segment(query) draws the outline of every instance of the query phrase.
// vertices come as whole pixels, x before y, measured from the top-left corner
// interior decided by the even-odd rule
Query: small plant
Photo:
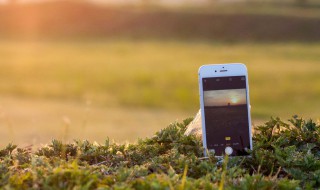
[[[104,144],[91,143],[87,141],[76,141],[71,144],[65,144],[54,139],[51,144],[32,152],[28,149],[22,149],[10,144],[0,151],[0,188],[9,189],[295,189],[320,188],[320,126],[311,120],[304,120],[295,116],[286,123],[277,118],[273,118],[263,125],[256,127],[253,137],[254,145],[250,157],[226,157],[221,161],[214,157],[204,158],[201,139],[195,136],[184,136],[186,126],[191,122],[191,118],[187,119],[181,123],[174,123],[158,132],[151,138],[141,139],[135,144],[120,144],[110,143],[108,139]]]

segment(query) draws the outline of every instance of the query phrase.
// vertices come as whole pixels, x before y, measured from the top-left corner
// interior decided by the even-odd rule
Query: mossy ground
[[[311,120],[307,121],[297,117],[293,117],[288,124],[277,118],[272,118],[269,122],[255,128],[255,133],[253,137],[254,146],[250,157],[225,157],[222,161],[212,156],[204,159],[201,140],[194,136],[185,136],[186,125],[192,120],[188,119],[180,123],[173,123],[166,128],[156,133],[153,137],[141,140],[135,144],[114,144],[106,140],[104,144],[91,143],[87,141],[76,141],[71,144],[64,144],[55,140],[49,145],[32,152],[27,148],[18,148],[14,145],[10,144],[0,151],[0,188],[5,189],[307,189],[320,188],[320,125]]]

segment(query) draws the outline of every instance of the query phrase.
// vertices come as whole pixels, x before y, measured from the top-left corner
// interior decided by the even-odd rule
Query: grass
[[[211,155],[207,158],[203,158],[203,150],[201,140],[195,136],[184,136],[187,125],[192,119],[185,120],[181,123],[173,123],[166,128],[157,132],[153,137],[144,139],[134,144],[113,144],[107,139],[104,144],[91,143],[87,141],[77,141],[68,145],[54,139],[50,145],[39,148],[33,152],[28,148],[19,148],[11,144],[0,150],[0,187],[8,189],[315,189],[320,187],[319,173],[320,169],[319,156],[319,123],[294,116],[289,122],[284,122],[278,118],[274,118],[262,125],[256,128],[253,138],[254,145],[249,157],[233,157],[221,159],[216,158]]]
[[[17,97],[10,97],[0,96],[0,123],[3,128],[0,138],[0,146],[4,146],[9,142],[13,142],[22,147],[32,145],[36,147],[49,143],[53,139],[59,139],[65,142],[71,142],[75,139],[85,139],[102,143],[109,136],[111,142],[123,143],[130,142],[136,142],[138,138],[141,138],[152,135],[159,130],[172,121],[180,120],[193,114],[194,111],[187,112],[183,111],[159,109],[124,107],[126,106],[101,106],[97,101],[87,102],[45,98]],[[147,127],[141,127],[141,123],[145,123]]]
[[[46,99],[69,100],[81,102],[92,101],[101,106],[140,107],[195,111],[199,108],[197,76],[197,70],[201,64],[216,63],[241,62],[246,63],[249,71],[250,92],[253,118],[265,119],[275,114],[286,117],[293,113],[297,113],[315,118],[319,117],[318,107],[320,96],[319,91],[320,81],[318,75],[320,71],[318,54],[320,50],[320,44],[316,43],[216,43],[193,41],[178,41],[168,40],[164,41],[152,40],[91,40],[89,41],[72,41],[66,42],[58,41],[26,41],[22,42],[6,41],[1,43],[0,50],[2,61],[0,72],[0,91],[3,95]]]

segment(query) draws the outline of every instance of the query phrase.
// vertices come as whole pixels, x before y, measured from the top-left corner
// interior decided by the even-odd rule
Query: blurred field
[[[302,5],[296,4],[294,0],[290,3],[253,3],[257,1],[250,3],[214,3],[202,6],[180,6],[176,7],[148,6],[139,5],[133,6],[99,6],[81,1],[53,1],[48,3],[7,5],[0,6],[0,37],[9,38],[28,38],[44,39],[51,38],[55,39],[94,38],[117,38],[122,37],[127,38],[142,39],[149,38],[153,39],[194,40],[238,41],[296,41],[311,42],[320,40],[319,32],[320,28],[320,7],[319,3]]]
[[[272,116],[289,117],[294,114],[316,119],[320,117],[320,65],[319,7],[290,6],[283,9],[276,6],[250,6],[228,7],[195,8],[185,7],[172,9],[136,7],[128,10],[124,8],[97,7],[85,4],[64,4],[48,3],[34,5],[0,6],[1,39],[0,44],[0,125],[3,129],[0,135],[0,146],[12,141],[21,144],[33,144],[46,143],[53,138],[68,140],[76,138],[93,140],[101,142],[108,136],[118,142],[134,141],[138,138],[151,135],[171,122],[192,116],[199,110],[197,71],[200,65],[214,63],[243,62],[248,66],[253,122],[261,122]],[[55,14],[55,10],[61,10],[60,15]]]
[[[47,98],[62,100],[83,101],[95,101],[101,106],[122,106],[159,108],[185,110],[194,110],[198,108],[197,70],[202,64],[215,63],[241,62],[246,63],[249,70],[252,103],[254,116],[264,118],[273,115],[285,115],[289,107],[300,108],[296,112],[305,113],[310,116],[316,116],[314,110],[319,100],[319,89],[320,79],[318,75],[320,71],[319,61],[320,43],[288,43],[284,44],[278,43],[263,44],[249,43],[233,44],[198,42],[139,40],[141,41],[119,40],[81,41],[64,42],[51,41],[43,42],[28,41],[22,42],[3,42],[0,48],[0,52],[2,61],[0,73],[1,80],[0,91],[2,95],[22,97]]]
[[[1,133],[0,146],[4,146],[10,142],[13,142],[22,146],[34,145],[36,147],[48,143],[53,139],[58,139],[65,142],[69,142],[75,139],[85,139],[102,143],[109,137],[110,140],[120,143],[130,142],[134,142],[141,138],[150,137],[158,130],[172,122],[184,119],[191,115],[184,112],[180,112],[169,110],[162,110],[142,108],[117,107],[102,107],[97,103],[58,100],[29,98],[25,97],[9,97],[1,96],[0,101],[0,119]]]

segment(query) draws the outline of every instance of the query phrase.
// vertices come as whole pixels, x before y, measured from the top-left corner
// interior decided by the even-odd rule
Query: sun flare
[[[231,97],[231,103],[235,104],[238,103],[238,98],[234,97]]]

